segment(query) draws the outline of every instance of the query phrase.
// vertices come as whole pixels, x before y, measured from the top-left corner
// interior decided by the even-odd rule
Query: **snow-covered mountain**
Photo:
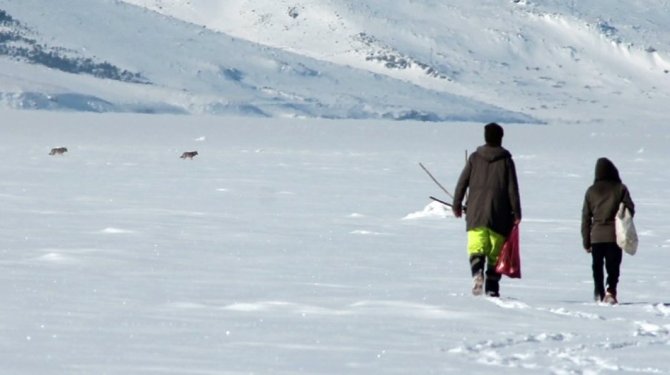
[[[632,121],[641,110],[654,119],[665,119],[664,106],[670,97],[670,5],[664,0],[568,1],[546,0],[480,1],[476,2],[419,0],[380,1],[284,0],[0,0],[0,103],[8,107],[89,111],[111,111],[226,114],[277,117],[366,118],[519,122],[584,121],[606,121],[614,118],[611,108],[629,107]]]

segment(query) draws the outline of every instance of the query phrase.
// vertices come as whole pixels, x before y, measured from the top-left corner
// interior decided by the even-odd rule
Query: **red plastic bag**
[[[521,263],[520,258],[519,235],[519,230],[518,225],[514,225],[513,229],[503,245],[496,266],[496,272],[507,276],[511,278],[521,278]]]

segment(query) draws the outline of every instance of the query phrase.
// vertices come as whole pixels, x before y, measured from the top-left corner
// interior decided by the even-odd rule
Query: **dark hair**
[[[485,125],[484,137],[487,145],[494,146],[501,146],[504,133],[503,128],[498,124],[493,122]]]

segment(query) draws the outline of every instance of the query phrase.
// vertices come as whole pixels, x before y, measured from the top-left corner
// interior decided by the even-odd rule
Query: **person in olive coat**
[[[512,156],[509,151],[502,147],[503,128],[495,123],[488,123],[484,129],[485,145],[480,146],[468,159],[455,188],[452,210],[456,217],[461,217],[464,212],[463,201],[468,190],[468,196],[466,204],[466,228],[468,236],[468,252],[474,285],[472,291],[473,295],[481,295],[484,291],[488,296],[499,297],[499,283],[501,276],[495,269],[502,245],[514,226],[522,220],[519,190],[515,166]]]
[[[615,223],[615,216],[622,201],[633,216],[635,212],[635,207],[627,187],[622,182],[616,167],[608,158],[599,158],[596,163],[594,183],[586,190],[582,211],[581,230],[584,250],[592,255],[592,266],[594,285],[594,299],[598,302],[617,304],[617,286],[620,274],[620,267],[622,260],[622,249],[616,244]],[[607,275],[605,288],[603,266],[605,267]]]

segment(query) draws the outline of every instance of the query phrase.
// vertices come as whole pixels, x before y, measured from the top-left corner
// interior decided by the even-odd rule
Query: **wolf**
[[[52,148],[49,154],[50,155],[62,155],[69,150],[65,147],[59,147],[57,148]]]
[[[197,151],[192,151],[188,152],[183,152],[180,158],[185,159],[194,159],[192,158],[199,154],[198,153]]]

